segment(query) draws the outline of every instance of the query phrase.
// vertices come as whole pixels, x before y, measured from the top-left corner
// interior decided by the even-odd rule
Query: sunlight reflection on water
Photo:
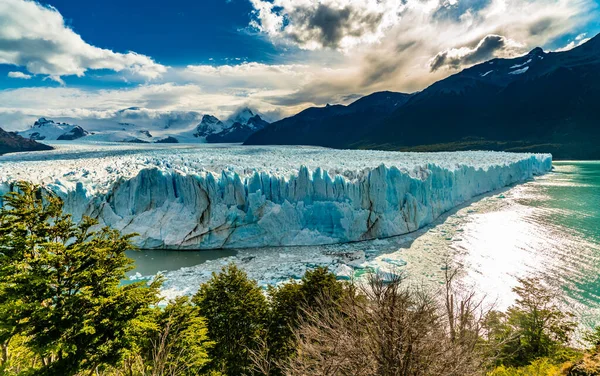
[[[516,284],[519,277],[540,276],[549,284],[564,291],[564,307],[575,313],[587,327],[600,323],[600,162],[557,162],[553,173],[537,178],[533,181],[482,197],[453,211],[437,222],[415,233],[389,239],[331,246],[249,249],[239,250],[233,254],[211,254],[211,258],[182,257],[172,266],[165,257],[160,258],[160,265],[153,266],[153,258],[144,266],[148,270],[166,270],[166,294],[191,294],[216,271],[229,262],[235,262],[262,285],[284,281],[291,277],[299,278],[307,268],[319,265],[328,266],[335,269],[347,262],[347,254],[367,256],[362,268],[366,266],[381,270],[402,269],[413,282],[439,286],[443,279],[445,262],[449,260],[464,267],[463,283],[474,286],[502,309],[513,303],[515,297],[511,290]]]
[[[453,248],[464,254],[464,262],[468,270],[468,278],[487,294],[498,298],[500,307],[506,307],[515,299],[510,289],[516,284],[516,278],[531,275],[543,277],[546,282],[564,290],[564,307],[575,312],[586,325],[594,325],[600,320],[600,232],[599,222],[600,214],[600,163],[579,163],[560,162],[555,164],[555,172],[512,189],[507,194],[505,203],[497,207],[491,206],[481,214],[472,214],[464,226],[462,241],[454,244]]]

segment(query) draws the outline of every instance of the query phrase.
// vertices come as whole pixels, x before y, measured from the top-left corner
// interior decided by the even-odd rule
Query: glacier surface
[[[145,249],[206,249],[330,244],[388,237],[412,232],[430,223],[445,212],[478,195],[527,180],[552,169],[552,157],[548,154],[523,154],[496,152],[412,153],[326,149],[311,147],[254,147],[234,145],[198,145],[186,144],[164,145],[120,145],[96,143],[57,143],[52,144],[57,149],[46,152],[10,154],[0,157],[0,195],[12,189],[14,181],[25,180],[42,185],[64,198],[65,209],[77,219],[85,214],[125,233],[137,233],[136,244]]]

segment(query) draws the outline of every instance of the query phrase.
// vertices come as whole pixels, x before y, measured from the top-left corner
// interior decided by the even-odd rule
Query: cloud
[[[288,116],[296,112],[298,108],[278,105],[268,99],[272,96],[277,97],[277,90],[263,90],[247,88],[247,94],[241,95],[236,91],[205,91],[197,84],[181,84],[166,83],[162,84],[142,85],[127,89],[104,89],[104,90],[62,87],[36,87],[0,90],[0,124],[4,130],[23,130],[32,124],[35,119],[42,117],[57,119],[79,119],[78,123],[85,124],[93,123],[93,120],[106,120],[140,122],[147,123],[154,119],[158,121],[166,117],[173,119],[173,113],[184,114],[176,117],[184,120],[189,118],[194,119],[195,114],[206,113],[225,118],[241,107],[246,106],[277,117]],[[132,107],[138,107],[140,109],[120,111]]]
[[[36,117],[95,119],[116,119],[116,111],[133,106],[148,112],[148,119],[161,118],[156,114],[191,113],[208,113],[224,118],[243,105],[277,117],[289,116],[309,106],[331,103],[349,103],[358,96],[384,90],[411,92],[421,89],[453,72],[442,67],[463,68],[494,56],[507,56],[555,43],[598,17],[594,0],[288,0],[250,0],[255,9],[252,24],[259,35],[272,41],[279,53],[272,64],[252,62],[222,65],[192,65],[168,68],[154,62],[151,58],[133,53],[121,54],[89,45],[64,24],[64,20],[57,10],[24,0],[0,0],[0,62],[26,67],[30,74],[40,74],[59,83],[65,75],[82,75],[92,69],[111,69],[118,73],[102,74],[102,80],[110,80],[111,89],[54,87],[7,89],[0,91],[0,125],[10,129],[24,128]],[[153,79],[140,85],[132,84],[137,76]],[[118,88],[123,79],[131,77],[126,88]],[[585,39],[585,35],[573,41],[575,45]]]
[[[346,84],[357,72],[353,69],[336,69],[313,65],[291,64],[272,65],[257,63],[245,63],[237,65],[211,66],[207,65],[191,65],[180,68],[172,68],[162,79],[169,82],[141,85],[131,88],[102,89],[57,87],[38,87],[7,89],[0,91],[0,124],[9,129],[22,129],[37,117],[99,119],[111,118],[117,110],[132,107],[139,107],[148,111],[169,112],[176,111],[206,113],[225,118],[240,107],[248,106],[275,119],[292,115],[309,106],[330,102],[348,102],[352,99],[336,92],[335,86],[345,90]],[[18,111],[21,116],[3,121],[7,114]]]
[[[288,89],[292,90],[297,87],[309,82],[315,68],[314,66],[299,64],[265,64],[252,62],[235,65],[222,65],[218,66],[206,65],[188,65],[183,69],[173,70],[174,80],[185,80],[201,85],[204,89],[222,90],[227,87],[226,90],[246,88],[258,89],[259,88],[272,90],[279,89]]]
[[[510,57],[540,46],[544,47],[561,37],[578,29],[598,17],[597,6],[593,0],[461,0],[457,1],[425,0],[250,0],[255,9],[255,18],[251,25],[275,44],[284,46],[291,61],[310,66],[315,65],[330,68],[330,75],[323,70],[313,70],[308,84],[288,95],[272,99],[279,104],[315,103],[322,104],[345,98],[352,94],[366,94],[381,90],[409,92],[421,90],[435,81],[445,78],[451,71],[440,67],[464,68],[495,56]],[[326,30],[324,19],[332,20]],[[325,53],[329,60],[323,59]]]
[[[468,46],[457,48],[452,48],[439,53],[431,60],[429,65],[431,71],[435,71],[444,66],[456,69],[466,66],[468,66],[488,60],[494,57],[510,57],[518,55],[523,52],[523,44],[517,42],[500,35],[487,35],[482,39],[473,47]]]
[[[7,76],[10,78],[25,79],[27,80],[32,78],[32,76],[21,72],[15,71],[10,71]]]
[[[93,46],[85,42],[82,38],[66,25],[62,16],[54,7],[44,6],[32,0],[3,0],[0,5],[0,64],[8,64],[25,67],[30,73],[46,75],[57,82],[61,82],[60,77],[72,75],[83,76],[89,69],[106,69],[118,72],[125,71],[145,79],[154,79],[166,72],[167,68],[153,61],[150,57],[133,52],[119,53]]]
[[[573,38],[575,39],[571,41],[566,45],[562,47],[555,50],[555,52],[562,52],[570,50],[583,44],[589,41],[592,38],[586,38],[587,33],[582,33]]]
[[[397,13],[400,8],[401,2],[396,0],[384,0],[376,2],[365,0],[356,1],[346,0],[324,0],[320,1],[300,0],[276,0],[272,2],[261,0],[250,0],[256,10],[256,19],[251,25],[276,40],[291,41],[303,49],[314,50],[324,48],[345,49],[358,44],[377,42],[384,34],[385,29],[397,23],[399,19]]]

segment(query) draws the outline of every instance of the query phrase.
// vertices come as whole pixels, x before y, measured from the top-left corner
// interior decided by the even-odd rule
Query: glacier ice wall
[[[184,156],[186,169],[167,158],[159,163],[144,161],[129,173],[98,177],[93,185],[83,177],[98,176],[98,171],[112,171],[117,160],[91,158],[80,178],[64,182],[67,174],[31,179],[58,193],[65,200],[65,209],[77,219],[85,214],[125,233],[137,233],[138,246],[149,249],[202,249],[325,244],[357,241],[399,235],[414,231],[430,223],[443,213],[475,196],[530,179],[551,169],[551,155],[495,153],[444,153],[449,158],[459,158],[454,162],[427,163],[428,154],[422,154],[412,168],[392,165],[389,159],[383,158],[386,164],[374,165],[378,157],[363,151],[370,161],[359,169],[360,161],[355,161],[354,170],[338,174],[327,168],[303,166],[280,173],[258,168],[223,168],[219,171],[206,170],[201,163],[193,170]],[[22,171],[28,171],[28,175],[60,160],[30,163],[21,161],[21,174],[14,173],[19,167],[19,162],[3,163],[0,158],[0,174],[11,176],[0,180],[0,190],[8,191],[11,182],[22,176]],[[447,157],[431,154],[429,159],[436,161]],[[403,159],[403,153],[393,153],[393,158]],[[103,189],[98,189],[98,178],[104,181]],[[353,151],[352,158],[361,157],[360,151]],[[331,155],[335,153],[325,149],[315,149]],[[237,159],[239,165],[244,167],[244,161]],[[468,160],[478,161],[470,166]]]

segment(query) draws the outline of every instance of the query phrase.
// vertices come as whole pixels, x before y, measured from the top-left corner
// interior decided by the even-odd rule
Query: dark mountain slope
[[[347,106],[339,105],[330,105],[320,108],[309,108],[292,117],[278,121],[251,135],[245,143],[249,145],[276,144],[314,145],[340,147],[360,140],[372,127],[407,101],[410,95],[401,93],[385,92],[378,92],[362,98]]]
[[[7,132],[0,128],[0,155],[2,154],[14,152],[28,151],[51,150],[52,147],[39,143],[33,140],[27,139],[20,136],[15,133]]]
[[[356,147],[387,148],[403,150],[451,150],[484,149],[551,152],[558,158],[600,159],[600,149],[597,145],[600,140],[600,52],[600,37],[596,37],[584,45],[570,51],[557,53],[545,53],[538,48],[522,58],[514,59],[498,59],[476,66],[435,84],[418,94],[387,118],[363,139],[349,146]]]
[[[495,59],[475,66],[435,83],[421,92],[411,95],[391,93],[378,93],[361,99],[349,106],[331,106],[324,108],[312,108],[273,124],[248,139],[247,144],[304,144],[343,148],[363,148],[430,151],[475,150],[479,149],[494,150],[550,152],[558,159],[600,159],[600,52],[600,35],[571,51],[546,53],[538,47],[525,56],[512,59]]]

